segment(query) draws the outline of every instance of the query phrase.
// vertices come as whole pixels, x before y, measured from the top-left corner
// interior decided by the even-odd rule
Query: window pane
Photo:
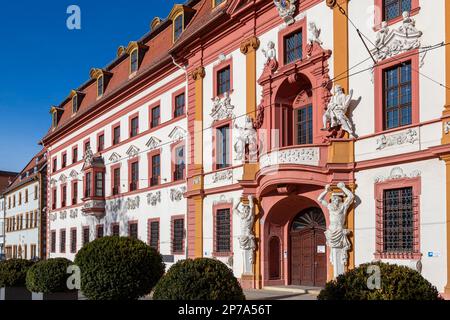
[[[290,63],[296,60],[301,60],[302,58],[302,32],[300,31],[287,36],[284,40],[285,58],[285,63]]]
[[[175,20],[174,33],[174,37],[176,41],[180,36],[183,31],[183,24],[182,26],[183,20],[183,15],[179,15]]]
[[[136,72],[138,69],[138,50],[134,50],[131,54],[131,73]]]
[[[297,110],[297,144],[313,144],[313,131],[312,106],[311,105]]]
[[[184,220],[182,219],[177,219],[173,221],[173,239],[172,243],[173,249],[172,247],[174,253],[182,253],[183,251],[184,230]]]
[[[216,216],[216,252],[231,252],[231,234],[230,213],[230,209],[224,209],[222,210],[218,210]]]
[[[230,91],[230,68],[229,66],[219,71],[217,75],[217,94],[220,95]]]
[[[153,221],[150,225],[150,246],[158,250],[159,244],[159,222],[157,221]]]

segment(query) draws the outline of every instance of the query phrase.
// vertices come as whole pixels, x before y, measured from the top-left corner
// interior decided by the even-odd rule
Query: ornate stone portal
[[[241,221],[241,232],[239,238],[240,247],[243,251],[243,259],[244,263],[243,268],[243,274],[248,275],[253,274],[254,256],[256,247],[255,238],[253,231],[254,223],[255,219],[254,212],[254,200],[253,196],[248,196],[248,204],[244,204],[240,201],[234,208],[234,213],[240,217]]]
[[[324,192],[319,196],[318,200],[322,205],[326,207],[329,213],[329,226],[325,233],[327,245],[330,249],[330,261],[333,266],[334,274],[334,279],[345,272],[345,268],[348,264],[348,250],[352,247],[348,238],[349,230],[345,228],[345,223],[349,207],[353,202],[354,198],[354,194],[347,188],[344,183],[340,183],[336,186],[344,193],[333,193],[329,202],[324,199],[331,190],[331,186],[327,185]]]

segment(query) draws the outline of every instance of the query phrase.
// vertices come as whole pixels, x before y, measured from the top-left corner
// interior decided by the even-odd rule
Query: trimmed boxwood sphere
[[[29,269],[26,278],[26,285],[29,291],[48,294],[49,293],[60,293],[69,291],[67,285],[67,278],[72,275],[67,273],[67,269],[73,263],[69,260],[64,258],[56,258],[38,262]]]
[[[336,278],[337,279],[326,284],[325,289],[321,291],[318,297],[319,300],[440,300],[438,290],[418,272],[408,267],[378,262],[370,264],[364,264]],[[373,270],[367,269],[371,266],[379,266],[381,274],[381,287],[379,290],[375,289],[369,289],[367,283],[374,283],[368,278],[374,274]]]
[[[164,277],[159,282],[156,286],[153,297],[154,300],[246,300],[238,280],[234,276],[231,270],[224,264],[218,260],[205,258],[200,258],[193,260],[189,259],[178,262],[172,266]]]
[[[0,287],[25,287],[26,282],[26,278],[27,272],[31,266],[33,266],[34,262],[28,260],[20,259],[13,259],[0,262]]]
[[[164,273],[165,266],[162,261],[162,257],[157,251],[141,241],[136,239],[123,237],[103,237],[85,245],[77,254],[75,260],[75,264],[80,267],[81,275],[81,290],[88,299],[95,300],[134,300],[149,294],[155,285]]]

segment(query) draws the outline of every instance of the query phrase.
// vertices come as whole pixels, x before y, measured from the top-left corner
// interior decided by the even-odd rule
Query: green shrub
[[[340,276],[335,280],[328,283],[317,298],[320,300],[440,300],[438,290],[418,272],[407,267],[378,262],[370,264],[364,264]],[[368,273],[368,266],[376,266],[380,267],[381,277],[381,288],[370,290],[367,285],[369,278],[373,273]]]
[[[69,260],[64,258],[58,258],[54,259],[44,260],[35,264],[28,270],[26,278],[26,285],[29,291],[43,293],[56,293],[69,291],[67,287],[67,278],[71,275],[67,273],[67,268],[73,263]]]
[[[75,264],[81,269],[81,290],[88,299],[95,300],[135,300],[150,293],[152,289],[164,273],[165,266],[163,264],[161,255],[154,249],[139,240],[130,238],[120,237],[105,237],[96,240],[84,246],[78,253],[75,259]]]
[[[0,287],[25,287],[26,281],[26,274],[30,267],[34,264],[32,261],[20,259],[13,259],[0,262]]]
[[[218,260],[203,258],[193,260],[189,259],[178,262],[172,266],[164,277],[159,282],[155,288],[153,299],[158,300],[246,300],[238,280],[234,276],[231,270],[224,264]]]

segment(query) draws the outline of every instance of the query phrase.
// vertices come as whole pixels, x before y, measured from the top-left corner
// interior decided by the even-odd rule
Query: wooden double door
[[[326,282],[327,274],[326,252],[325,221],[322,211],[317,207],[301,213],[294,221],[290,234],[290,263],[291,285],[308,286],[324,286]]]

